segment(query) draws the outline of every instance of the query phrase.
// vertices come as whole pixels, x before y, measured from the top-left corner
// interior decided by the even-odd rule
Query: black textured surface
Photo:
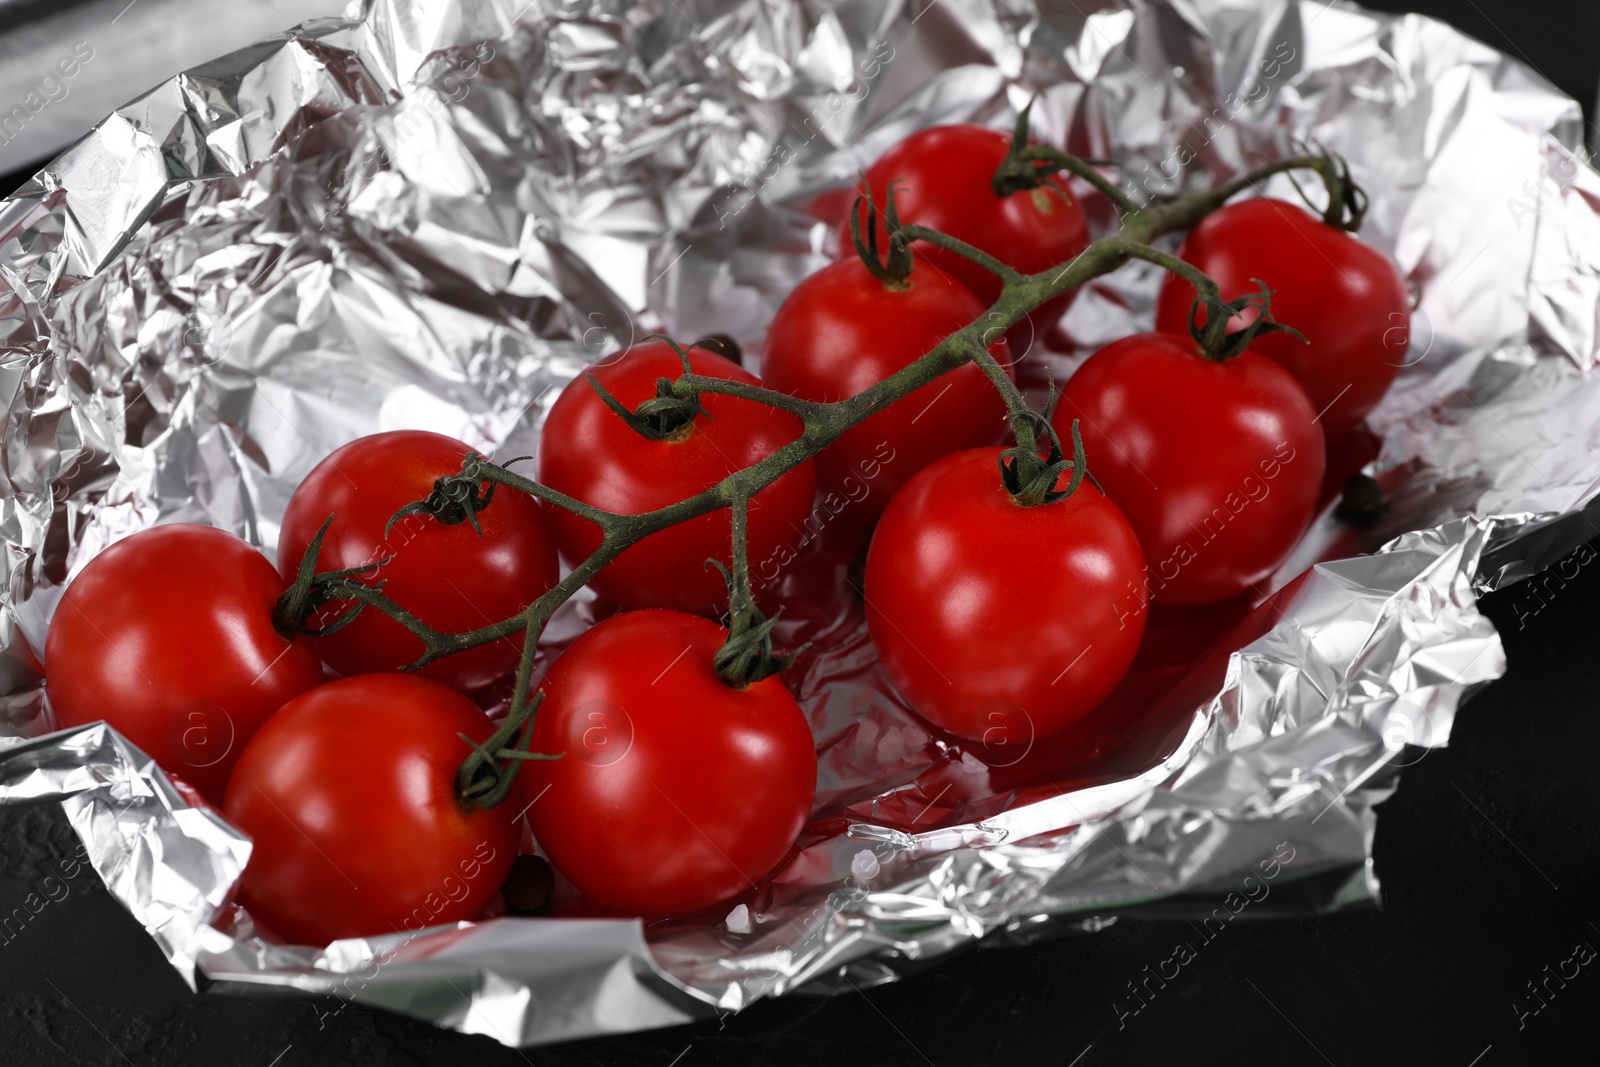
[[[330,998],[190,993],[147,937],[77,860],[78,844],[55,805],[0,809],[0,1064],[185,1064],[260,1067],[342,1063],[463,1065],[836,1063],[874,1065],[1235,1063],[1482,1065],[1594,1062],[1600,957],[1580,965],[1577,945],[1600,947],[1600,777],[1599,656],[1600,567],[1571,563],[1577,577],[1518,586],[1483,601],[1504,636],[1511,670],[1461,709],[1449,748],[1426,753],[1402,774],[1398,791],[1380,810],[1374,861],[1385,890],[1383,908],[1321,919],[1234,923],[1205,943],[1187,923],[1125,920],[1100,934],[1022,948],[974,949],[899,984],[828,999],[784,997],[710,1023],[522,1053]],[[1595,96],[1600,5],[1531,0],[1433,0],[1379,8],[1422,7],[1531,62],[1589,108]],[[1136,1013],[1128,987],[1169,957],[1181,940],[1198,947],[1192,959]]]

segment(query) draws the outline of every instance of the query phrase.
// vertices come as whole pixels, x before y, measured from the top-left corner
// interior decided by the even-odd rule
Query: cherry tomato
[[[538,462],[541,483],[595,507],[622,514],[640,514],[675,504],[716,484],[723,478],[766,457],[800,437],[804,427],[797,416],[753,401],[707,393],[699,398],[705,412],[663,440],[653,440],[638,433],[604,403],[585,376],[571,381],[555,402],[543,428]],[[728,597],[723,577],[704,562],[714,558],[727,564],[731,556],[731,517],[725,508],[656,533],[627,548],[588,583],[595,592],[626,607],[662,607],[710,615],[727,609]],[[751,564],[772,559],[801,537],[815,489],[815,465],[807,460],[752,498],[748,514],[748,548]],[[589,372],[630,412],[655,395],[658,378],[676,379],[683,373],[679,358],[668,344],[657,341],[633,346],[616,360]],[[556,507],[549,514],[562,557],[576,566],[601,544],[600,527]],[[693,347],[688,354],[694,373],[758,386],[761,381],[724,357]]]
[[[58,727],[66,728],[104,719],[170,773],[185,779],[213,802],[220,802],[226,782],[244,744],[281,704],[324,680],[322,668],[308,640],[287,640],[274,629],[273,609],[284,585],[269,561],[257,549],[227,532],[200,525],[170,524],[132,534],[96,555],[71,583],[53,615],[46,642],[47,693]]]
[[[892,285],[874,277],[858,257],[839,261],[807,277],[785,300],[771,323],[762,364],[763,377],[768,386],[812,401],[837,401],[863,391],[926,354],[948,335],[980,318],[986,308],[965,286],[925,264],[915,266],[906,281]],[[819,491],[853,503],[853,511],[866,518],[879,515],[895,491],[916,471],[944,454],[995,442],[1004,428],[1005,403],[978,366],[968,364],[921,388],[846,432],[816,457]],[[989,350],[1002,367],[1009,367],[1010,351],[1003,337],[997,337]]]
[[[895,201],[901,222],[925,225],[973,245],[1024,273],[1036,273],[1071,261],[1089,245],[1086,215],[1063,179],[1055,175],[1037,188],[997,197],[991,181],[1011,146],[1011,135],[977,125],[957,124],[919,130],[892,147],[867,170],[865,176],[875,204],[881,212],[887,201],[889,182],[895,180]],[[971,289],[988,306],[997,299],[1002,285],[992,273],[964,258],[935,246],[914,244],[917,255]],[[1043,306],[1029,317],[1040,335],[1068,308],[1071,292]],[[847,219],[842,229],[841,257],[855,255]],[[1032,336],[1023,331],[1022,344],[1031,344]]]
[[[531,762],[523,772],[522,789],[537,800],[528,811],[534,835],[553,863],[583,894],[608,908],[645,916],[702,910],[746,891],[784,859],[807,820],[816,787],[817,761],[806,718],[781,680],[773,676],[736,690],[715,674],[712,658],[726,636],[720,626],[702,618],[672,611],[646,610],[615,615],[582,634],[559,658],[545,681],[546,698],[535,716],[532,750],[565,754],[559,760]]]
[[[1208,216],[1190,232],[1178,254],[1218,283],[1224,301],[1254,293],[1259,278],[1272,290],[1272,318],[1301,332],[1310,343],[1279,333],[1257,339],[1252,349],[1290,369],[1305,389],[1327,440],[1333,441],[1361,422],[1383,397],[1404,363],[1409,342],[1410,300],[1404,279],[1386,255],[1350,234],[1329,226],[1296,204],[1264,197],[1228,205]],[[1159,293],[1156,330],[1185,335],[1195,291],[1184,279],[1171,274]]]
[[[1165,604],[1198,605],[1227,600],[1267,577],[1288,556],[1313,516],[1325,467],[1323,439],[1310,402],[1294,377],[1274,362],[1249,350],[1218,363],[1205,358],[1189,337],[1146,332],[1115,342],[1092,355],[1066,384],[1053,419],[1058,434],[1079,418],[1086,450],[1096,458],[1090,470],[1137,531],[1148,566],[1152,598]]]
[[[1145,623],[1144,561],[1134,532],[1119,510],[1087,481],[1062,500],[1030,507],[1020,506],[1005,489],[998,468],[1000,448],[980,448],[945,456],[914,476],[888,506],[875,531],[867,557],[864,586],[869,633],[888,673],[906,702],[933,724],[968,741],[1021,746],[1060,730],[1086,715],[1117,685],[1134,658]]]
[[[359,438],[334,451],[314,468],[290,498],[279,538],[279,567],[286,580],[292,582],[303,555],[325,520],[334,516],[318,557],[318,571],[343,570],[392,558],[370,572],[370,582],[383,581],[383,592],[429,626],[444,632],[465,632],[497,622],[522,610],[559,580],[559,563],[542,506],[535,499],[501,486],[477,515],[481,535],[468,521],[447,525],[428,515],[407,515],[385,532],[397,510],[430,496],[437,478],[458,473],[471,447],[450,437],[425,431],[392,431]],[[369,608],[351,624],[315,642],[326,663],[341,675],[397,670],[422,655],[422,642],[389,617]],[[512,671],[521,655],[521,635],[441,658],[417,673],[466,691],[486,686]],[[350,606],[347,602],[332,605],[311,622],[322,622]]]
[[[487,810],[462,803],[455,791],[457,770],[471,750],[459,733],[481,743],[494,731],[492,722],[466,697],[438,683],[407,674],[357,676],[328,682],[288,702],[264,724],[242,754],[226,793],[227,819],[251,837],[254,846],[239,886],[242,901],[258,919],[293,943],[319,945],[344,938],[387,934],[475,918],[499,889],[517,852],[517,803],[508,801]]]

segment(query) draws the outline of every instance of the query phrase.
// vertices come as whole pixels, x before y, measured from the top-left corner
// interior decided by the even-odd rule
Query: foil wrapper
[[[0,206],[0,379],[5,391],[0,527],[6,548],[0,801],[59,800],[101,875],[183,975],[353,998],[519,1046],[673,1024],[795,989],[865,988],[979,938],[991,943],[1098,930],[1123,913],[1212,907],[1271,877],[1302,913],[1374,900],[1373,813],[1404,764],[1446,741],[1462,696],[1504,671],[1502,648],[1474,595],[1534,575],[1591,535],[1600,469],[1600,381],[1587,374],[1600,344],[1600,177],[1587,166],[1579,108],[1522,65],[1436,22],[1317,2],[859,0],[829,6],[738,0],[668,3],[373,0],[186,72],[120,109]],[[1343,153],[1374,204],[1363,236],[1394,256],[1416,291],[1408,366],[1371,423],[1384,442],[1369,470],[1386,488],[1389,510],[1366,529],[1320,518],[1257,610],[1165,681],[1140,717],[1090,765],[1029,777],[1031,737],[974,749],[935,735],[896,698],[873,660],[859,616],[839,615],[827,646],[795,681],[822,754],[817,815],[794,859],[724,915],[663,921],[508,918],[316,948],[272,943],[229,898],[250,846],[214,812],[187,801],[143,754],[102,724],[53,734],[38,665],[49,617],[68,579],[104,545],[160,521],[205,521],[273,550],[288,493],[319,458],[356,435],[423,425],[503,456],[531,452],[555,391],[582,368],[650,332],[731,333],[756,357],[776,303],[831,252],[828,218],[859,168],[913,128],[962,119],[1004,126],[1033,97],[1036,132],[1085,155],[1114,158],[1142,197],[1218,181],[1306,141]],[[1097,344],[1149,325],[1157,274],[1137,264],[1088,285],[1063,322],[1066,350],[1038,356],[1064,370]]]

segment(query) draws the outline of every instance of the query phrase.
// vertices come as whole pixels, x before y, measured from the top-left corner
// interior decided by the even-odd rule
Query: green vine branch
[[[749,578],[748,563],[748,498],[736,497],[731,506],[732,553],[730,570],[715,559],[707,560],[707,565],[718,569],[728,583],[730,598],[728,637],[714,657],[714,668],[725,683],[736,688],[743,688],[787,669],[804,650],[806,645],[785,654],[775,654],[771,633],[782,609],[767,618],[757,607]]]

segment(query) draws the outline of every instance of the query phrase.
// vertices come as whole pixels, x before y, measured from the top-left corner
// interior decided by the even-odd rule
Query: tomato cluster
[[[1087,249],[1090,231],[1079,200],[1024,139],[969,125],[913,133],[866,171],[835,261],[799,284],[775,312],[757,375],[711,347],[650,339],[570,383],[549,412],[532,482],[440,434],[407,430],[363,437],[326,456],[298,486],[278,527],[278,567],[239,538],[205,526],[163,525],[122,540],[90,560],[61,597],[45,646],[49,699],[62,727],[106,719],[164,769],[222,809],[255,843],[239,895],[268,930],[307,944],[470,920],[503,908],[499,893],[522,846],[521,823],[587,909],[652,916],[699,911],[746,893],[791,856],[813,811],[818,756],[805,713],[780,676],[793,658],[773,650],[776,591],[823,507],[864,550],[858,605],[883,668],[906,703],[966,752],[1001,738],[1059,736],[1110,702],[1140,652],[1151,608],[1214,605],[1257,594],[1299,543],[1321,499],[1327,442],[1355,428],[1388,388],[1406,341],[1406,291],[1392,263],[1337,224],[1280,201],[1250,200],[1219,208],[1192,230],[1161,296],[1155,328],[1100,348],[1066,381],[1050,416],[1031,411],[1014,372],[1020,311],[1006,317],[999,270],[1044,276]],[[595,622],[537,679],[530,657],[549,609],[582,583],[596,595]],[[923,381],[924,356],[964,329],[966,361]],[[1054,329],[1073,295],[1067,289],[1029,312],[1035,334]]]
[[[175,777],[218,806],[255,842],[239,893],[261,922],[284,937],[316,943],[476,918],[498,891],[519,845],[514,806],[477,804],[459,790],[460,768],[496,726],[464,692],[483,688],[516,667],[521,641],[500,640],[442,657],[412,674],[397,673],[424,653],[422,641],[386,615],[335,600],[318,606],[327,623],[312,637],[282,618],[281,599],[313,541],[323,570],[345,570],[405,604],[419,621],[443,631],[467,630],[521,610],[555,584],[559,575],[555,544],[539,502],[520,494],[497,494],[467,522],[398,511],[434,491],[437,479],[457,473],[471,448],[440,434],[402,431],[364,437],[333,452],[306,477],[290,500],[280,531],[280,572],[260,551],[225,531],[189,524],[162,525],[130,536],[95,556],[72,581],[54,615],[46,644],[47,691],[58,725],[66,727],[104,719]]]

